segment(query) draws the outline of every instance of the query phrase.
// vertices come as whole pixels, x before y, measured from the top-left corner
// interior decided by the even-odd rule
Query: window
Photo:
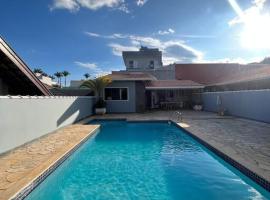
[[[151,60],[149,66],[152,70],[154,67],[154,62],[155,61]]]
[[[105,100],[128,100],[128,89],[126,88],[105,88]]]
[[[135,61],[131,60],[129,62],[129,68],[134,68],[134,62]]]

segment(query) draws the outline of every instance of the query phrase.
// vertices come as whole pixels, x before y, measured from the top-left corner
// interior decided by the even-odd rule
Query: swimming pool
[[[130,123],[125,121],[94,121],[90,123],[98,123],[102,125],[99,133],[92,137],[85,143],[48,177],[26,198],[30,200],[37,199],[41,200],[56,199],[110,199],[122,199],[126,200],[131,199],[155,199],[159,200],[180,199],[253,199],[270,199],[270,194],[262,188],[204,147],[180,129],[172,124],[161,122]]]

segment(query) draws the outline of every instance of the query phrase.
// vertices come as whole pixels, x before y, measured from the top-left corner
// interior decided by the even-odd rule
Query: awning
[[[145,86],[146,90],[164,90],[168,89],[172,90],[181,89],[200,89],[204,88],[204,85],[200,84],[190,80],[158,80],[154,81],[150,81],[145,83]]]

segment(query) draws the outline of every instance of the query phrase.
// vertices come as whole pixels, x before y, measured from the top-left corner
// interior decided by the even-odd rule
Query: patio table
[[[166,109],[170,110],[178,108],[183,108],[183,102],[182,101],[180,102],[160,102],[161,107],[162,109]]]

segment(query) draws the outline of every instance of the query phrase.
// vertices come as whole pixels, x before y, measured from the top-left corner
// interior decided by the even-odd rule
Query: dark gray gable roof
[[[18,93],[18,95],[44,95],[49,96],[53,94],[46,88],[46,87],[35,75],[29,68],[26,64],[15,52],[7,43],[4,39],[0,37],[0,56],[1,58],[0,63],[0,67],[2,78],[5,78],[6,76],[10,76],[9,80],[7,80],[9,84],[13,87],[17,87],[17,90],[21,92],[22,93]]]

